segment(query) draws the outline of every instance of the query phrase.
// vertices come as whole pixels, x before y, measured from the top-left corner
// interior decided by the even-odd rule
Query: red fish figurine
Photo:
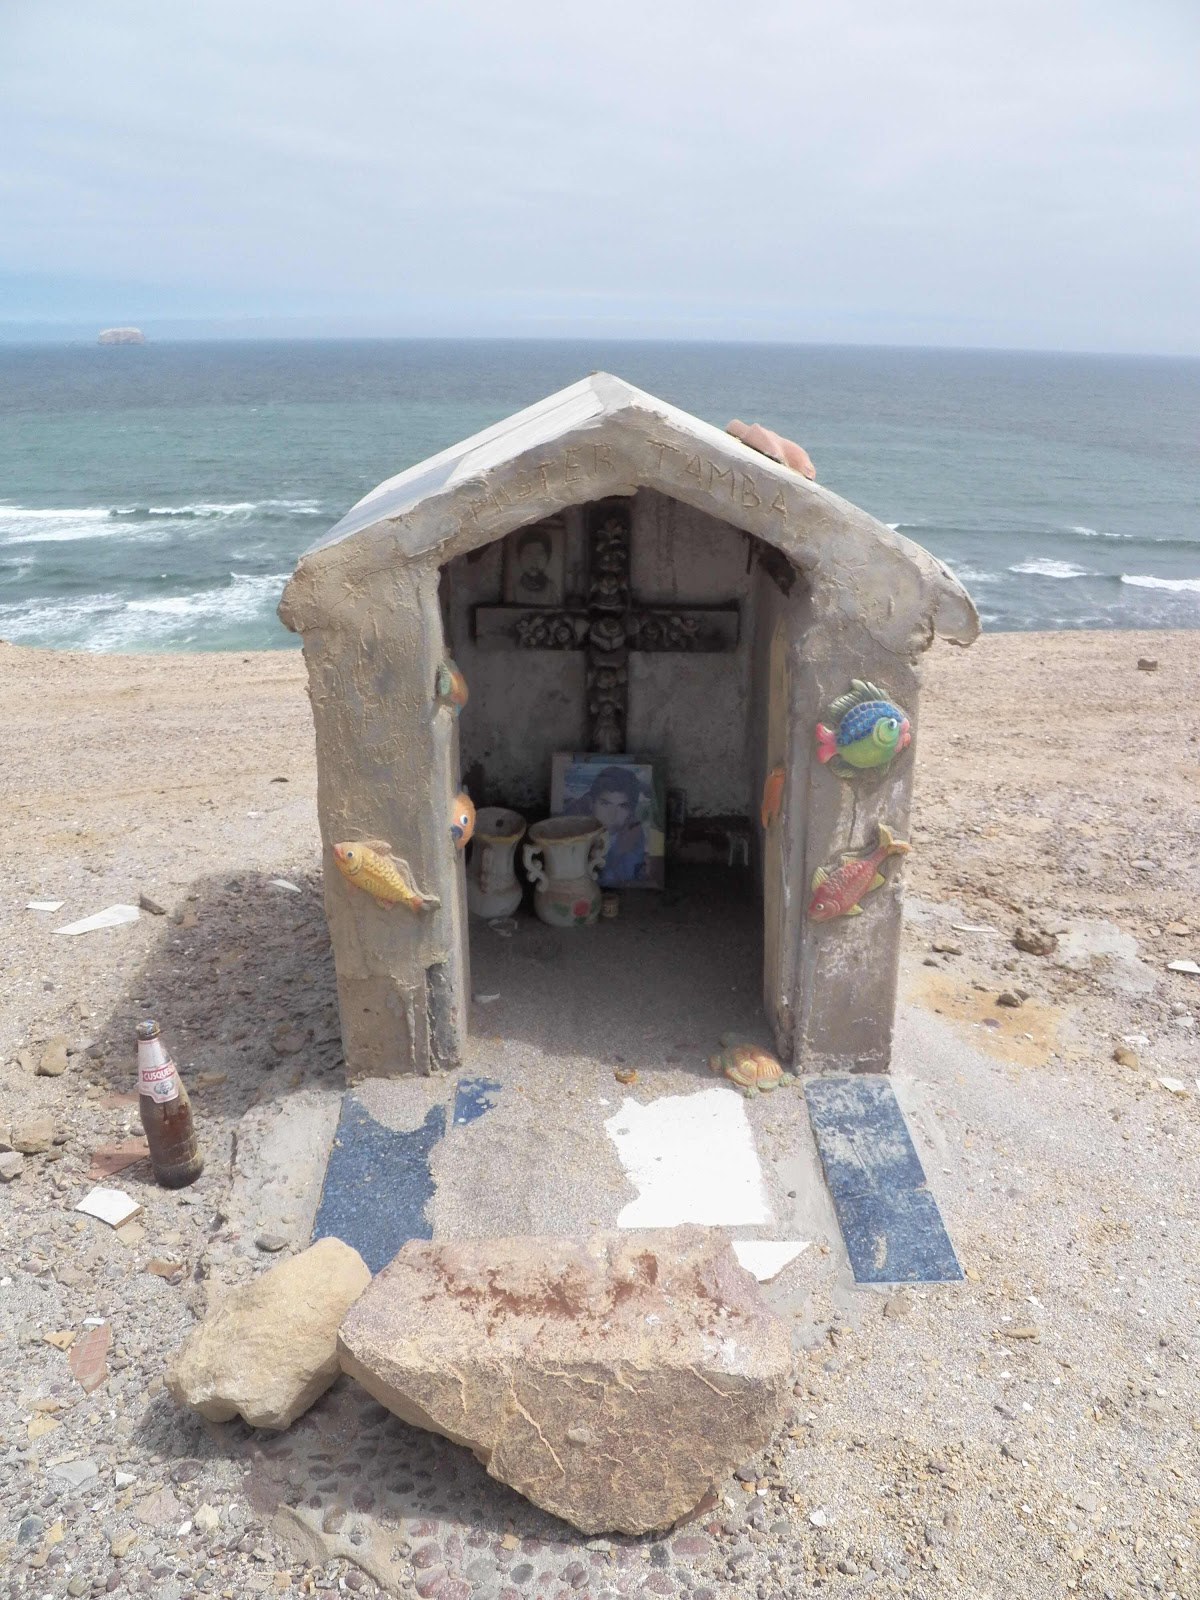
[[[831,871],[819,867],[812,880],[813,895],[808,908],[808,917],[815,922],[829,921],[838,917],[860,915],[862,911],[859,902],[867,892],[881,887],[886,881],[879,869],[889,856],[909,853],[910,845],[906,842],[894,839],[886,825],[878,823],[878,846],[866,856],[844,855],[842,865]]]

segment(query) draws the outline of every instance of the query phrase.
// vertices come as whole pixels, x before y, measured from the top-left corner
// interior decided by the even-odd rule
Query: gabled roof
[[[302,627],[322,609],[316,595],[325,565],[340,567],[361,544],[365,570],[435,555],[443,561],[568,505],[648,486],[687,502],[778,547],[807,578],[833,590],[855,589],[844,609],[869,625],[867,613],[877,613],[882,634],[927,643],[934,630],[965,645],[978,634],[978,620],[970,597],[941,561],[832,492],[750,448],[727,433],[607,373],[599,371],[379,484],[306,552],[279,608],[287,625]],[[552,462],[586,457],[590,446],[591,476],[556,472]],[[309,594],[309,602],[301,606],[297,585]]]

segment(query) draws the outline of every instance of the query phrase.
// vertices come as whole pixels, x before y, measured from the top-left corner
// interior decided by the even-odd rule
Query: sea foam
[[[1066,579],[1090,576],[1095,575],[1071,562],[1048,558],[1035,558],[1008,567],[1008,571],[1015,574],[1039,576],[1056,579]]]
[[[1122,584],[1141,588],[1165,590],[1176,592],[1191,592],[1200,593],[1200,578],[1163,578],[1154,576],[1121,574],[1120,580]]]

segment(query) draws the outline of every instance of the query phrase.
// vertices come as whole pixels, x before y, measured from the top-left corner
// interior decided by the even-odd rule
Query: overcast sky
[[[1200,4],[1195,0],[628,0],[167,0],[0,0],[0,323],[140,323],[148,328],[284,332],[762,339],[1200,353]]]

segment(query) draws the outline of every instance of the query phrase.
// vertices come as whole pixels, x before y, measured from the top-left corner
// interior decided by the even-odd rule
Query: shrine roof
[[[365,496],[305,552],[279,612],[289,626],[303,627],[292,593],[302,573],[312,581],[348,542],[404,560],[452,557],[565,505],[648,487],[694,504],[774,545],[810,577],[823,572],[833,586],[867,587],[862,609],[895,618],[889,631],[932,637],[933,630],[965,644],[978,634],[978,619],[970,597],[947,568],[931,554],[833,493],[744,444],[728,433],[609,374],[598,371],[386,480]],[[573,460],[592,463],[572,476],[567,469]],[[907,618],[893,617],[899,605]]]
[[[607,415],[615,415],[633,403],[732,443],[726,434],[607,373],[597,372],[382,482],[354,505],[343,518],[305,552],[309,555],[341,541],[378,522],[402,516],[430,496],[466,484],[504,462],[517,459],[530,449],[551,444],[582,426],[594,425]]]

